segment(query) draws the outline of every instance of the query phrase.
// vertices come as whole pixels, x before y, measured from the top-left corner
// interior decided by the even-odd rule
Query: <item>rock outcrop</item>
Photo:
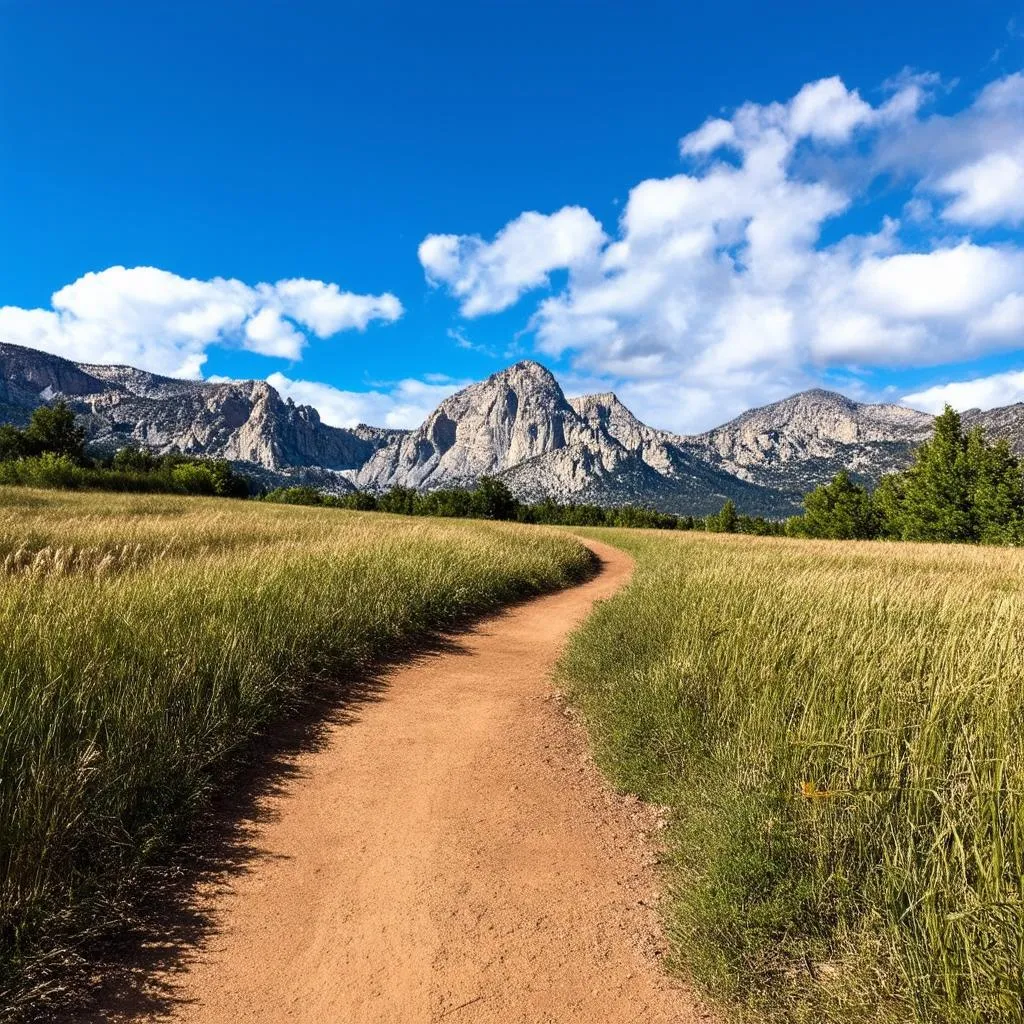
[[[707,514],[730,498],[746,513],[780,517],[798,510],[802,494],[843,468],[869,483],[909,462],[913,448],[931,434],[931,416],[902,406],[862,404],[826,390],[811,390],[747,412],[720,427],[695,436],[679,436],[643,424],[611,392],[567,399],[553,374],[537,362],[522,361],[445,399],[418,429],[405,432],[361,425],[350,429],[325,425],[314,408],[293,404],[264,381],[196,382],[166,378],[129,367],[80,364],[22,347],[0,344],[0,421],[25,423],[37,405],[63,397],[76,410],[94,448],[108,451],[133,443],[155,450],[228,459],[264,483],[307,482],[338,493],[357,487],[378,492],[397,485],[421,489],[472,486],[483,475],[499,476],[521,499],[644,505],[678,513]],[[991,436],[1007,438],[1018,453],[1024,455],[1024,403],[999,409],[964,413],[965,426],[982,425]]]
[[[0,343],[0,416],[11,422],[24,423],[37,405],[60,398],[66,400],[86,427],[90,443],[95,449],[112,451],[133,443],[161,454],[170,452],[226,459],[255,471],[263,480],[308,478],[298,471],[308,468],[326,471],[313,474],[318,482],[342,492],[353,488],[343,471],[356,471],[379,448],[391,443],[403,432],[362,426],[347,430],[324,425],[315,409],[283,400],[274,388],[262,381],[196,382],[166,378],[130,367],[77,364],[53,355]]]
[[[701,435],[685,438],[685,444],[694,454],[726,472],[764,487],[801,494],[844,468],[863,480],[875,482],[883,473],[906,466],[913,448],[931,433],[932,416],[902,406],[859,403],[830,391],[814,389],[745,413],[730,422]]]

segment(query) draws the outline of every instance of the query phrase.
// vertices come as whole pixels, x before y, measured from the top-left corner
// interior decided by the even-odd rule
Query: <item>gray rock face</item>
[[[380,491],[394,485],[422,488],[469,486],[483,475],[493,475],[573,442],[585,427],[567,402],[553,375],[538,363],[524,360],[445,399],[421,427],[373,455],[355,477],[357,485]]]
[[[359,487],[380,492],[395,484],[419,489],[468,486],[485,474],[500,477],[520,499],[589,502],[606,505],[641,504],[678,512],[704,513],[718,509],[727,496],[758,512],[768,513],[792,507],[791,500],[719,471],[694,458],[672,435],[655,430],[638,421],[612,393],[567,400],[551,372],[534,361],[523,361],[446,399],[420,428],[374,454],[354,478]]]
[[[210,383],[170,379],[128,367],[76,364],[58,357],[17,346],[0,344],[0,416],[15,423],[25,423],[37,405],[59,398],[66,400],[86,427],[90,442],[96,449],[112,451],[133,443],[161,454],[171,452],[227,459],[270,482],[305,479],[304,469],[316,467],[315,481],[340,492],[353,489],[341,471],[355,471],[379,448],[393,441],[401,432],[362,426],[349,430],[323,425],[315,408],[285,402],[268,383],[257,381]]]
[[[872,483],[886,472],[906,466],[913,448],[931,433],[932,416],[902,406],[861,404],[833,392],[814,389],[764,407],[750,410],[727,424],[683,441],[694,454],[724,471],[761,486],[801,494],[842,469]]]
[[[962,421],[965,428],[982,427],[987,437],[1006,439],[1012,450],[1019,456],[1024,456],[1024,403],[1016,403],[1009,406],[983,411],[976,409],[969,410],[963,413]]]
[[[0,343],[0,421],[24,423],[37,405],[63,397],[77,412],[94,446],[110,451],[133,443],[153,450],[225,458],[265,483],[304,482],[340,493],[357,486],[377,493],[395,485],[424,489],[471,486],[483,475],[499,476],[522,499],[590,502],[605,505],[638,504],[684,514],[707,514],[729,497],[746,513],[781,517],[799,509],[801,495],[842,468],[869,482],[909,462],[913,448],[931,434],[932,417],[900,406],[861,404],[829,391],[812,390],[749,412],[705,434],[683,437],[646,426],[611,393],[567,399],[552,374],[537,362],[522,361],[447,398],[416,431],[401,431],[363,426],[345,429],[323,425],[315,409],[283,400],[269,384],[259,381],[216,383],[173,380],[128,367],[78,364],[30,349]],[[990,436],[1007,438],[1018,453],[1024,454],[1024,403],[1000,409],[964,413],[965,426],[982,425]]]

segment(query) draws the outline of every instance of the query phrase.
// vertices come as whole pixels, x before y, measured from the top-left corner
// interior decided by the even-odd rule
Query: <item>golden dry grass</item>
[[[471,613],[484,612],[514,598],[567,584],[588,572],[592,557],[576,540],[552,531],[491,522],[414,519],[233,501],[106,494],[73,494],[0,488],[0,1008],[5,984],[24,991],[26,965],[116,918],[118,900],[137,865],[162,856],[203,801],[227,754],[288,708],[311,678],[349,679],[380,656],[388,656]]]
[[[575,637],[563,666],[564,680],[586,713],[602,760],[620,786],[674,807],[672,929],[680,962],[707,987],[760,1020],[1021,1021],[1024,1002],[1024,812],[1024,739],[1024,552],[1010,549],[594,531],[633,552],[639,563],[634,585],[598,611]]]

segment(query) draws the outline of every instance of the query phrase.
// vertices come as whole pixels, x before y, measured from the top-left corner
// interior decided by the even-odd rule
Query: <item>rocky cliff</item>
[[[320,483],[333,482],[336,490],[349,490],[352,486],[339,471],[355,471],[379,448],[393,442],[403,432],[362,426],[349,430],[324,425],[315,409],[286,401],[265,381],[246,381],[217,383],[185,381],[163,377],[129,367],[76,364],[55,356],[12,345],[0,344],[0,417],[19,424],[26,421],[38,404],[60,398],[66,400],[86,427],[90,444],[98,450],[114,450],[132,443],[160,453],[174,452],[225,459],[261,470],[264,480],[276,475],[304,477],[292,471],[313,467],[330,472],[313,474]]]
[[[830,391],[814,389],[745,413],[726,424],[705,433],[684,439],[687,448],[700,458],[730,474],[768,488],[802,494],[841,469],[874,483],[883,473],[906,466],[913,448],[931,433],[932,416],[897,405],[859,403]]]
[[[646,426],[610,392],[567,399],[553,374],[535,361],[522,361],[447,398],[417,430],[404,431],[361,426],[350,429],[325,426],[314,408],[294,405],[264,381],[196,382],[165,378],[129,367],[80,364],[29,349],[0,343],[0,419],[23,424],[37,405],[64,397],[76,411],[96,448],[112,450],[127,444],[227,459],[268,483],[296,480],[341,492],[355,486],[377,492],[398,485],[422,489],[471,486],[484,474],[498,476],[522,499],[645,505],[680,513],[704,514],[718,509],[727,497],[747,513],[780,516],[798,510],[801,495],[842,468],[869,482],[908,463],[913,448],[930,434],[932,417],[902,406],[862,404],[828,391],[811,390],[746,413],[707,433],[685,437]],[[1024,454],[1024,404],[963,415],[966,426],[980,425]]]

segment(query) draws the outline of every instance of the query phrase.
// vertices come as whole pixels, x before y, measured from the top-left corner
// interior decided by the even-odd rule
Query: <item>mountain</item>
[[[863,404],[826,390],[811,390],[745,413],[730,422],[699,435],[680,436],[645,425],[611,392],[568,399],[552,374],[536,361],[522,361],[445,399],[418,429],[405,432],[361,425],[350,429],[324,425],[315,409],[284,399],[263,381],[196,382],[167,378],[129,367],[80,364],[30,349],[0,343],[0,420],[24,424],[38,405],[62,398],[76,411],[93,447],[108,452],[131,443],[155,450],[224,458],[267,485],[300,481],[340,493],[356,487],[377,492],[398,485],[422,489],[471,486],[483,475],[497,475],[522,499],[645,505],[676,513],[703,514],[717,510],[728,497],[746,513],[780,517],[798,510],[803,493],[843,469],[868,482],[908,464],[914,447],[931,434],[932,416],[900,406]],[[999,409],[964,413],[965,426],[982,425],[991,436],[1007,438],[1018,453],[1024,455],[1024,403]]]
[[[872,484],[884,473],[907,466],[914,447],[929,436],[932,428],[932,416],[902,406],[862,404],[827,390],[813,389],[761,408],[754,409],[709,432],[683,439],[689,450],[722,471],[767,488],[802,494],[842,469]]]
[[[988,437],[1006,439],[1014,452],[1019,456],[1024,456],[1024,403],[1017,403],[985,411],[977,409],[968,410],[961,415],[965,428],[981,427]]]
[[[630,503],[652,505],[668,511],[702,513],[717,510],[727,496],[758,512],[771,513],[780,507],[779,496],[706,465],[673,443],[672,438],[640,423],[613,395],[591,396],[569,402],[551,372],[529,359],[516,364],[447,398],[421,427],[376,452],[353,478],[359,488],[382,490],[395,485],[426,489],[470,485],[485,474],[499,477],[523,500],[581,501],[609,505]]]
[[[34,407],[59,397],[65,399],[78,415],[93,448],[111,451],[132,443],[160,453],[174,452],[227,459],[266,482],[310,482],[342,492],[353,488],[342,471],[355,471],[379,448],[391,443],[403,432],[364,426],[346,429],[324,425],[315,409],[285,401],[272,386],[263,381],[197,382],[167,378],[130,367],[80,364],[34,350],[0,343],[0,419],[16,423],[26,423]]]

